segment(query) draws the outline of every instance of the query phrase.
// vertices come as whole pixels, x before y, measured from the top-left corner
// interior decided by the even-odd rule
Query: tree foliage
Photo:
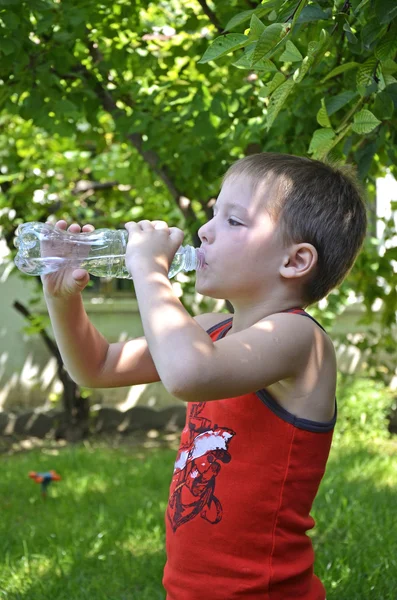
[[[396,250],[391,241],[395,232],[393,220],[386,222],[383,251],[375,235],[375,180],[389,169],[396,176],[397,36],[397,9],[393,0],[282,0],[254,1],[160,0],[131,2],[127,0],[0,0],[0,225],[11,249],[15,227],[25,220],[45,220],[49,214],[102,226],[121,227],[128,219],[163,218],[186,229],[188,241],[195,241],[198,228],[207,217],[224,171],[237,158],[257,151],[277,151],[356,164],[359,176],[367,190],[371,227],[365,249],[345,284],[328,297],[327,317],[338,313],[351,292],[363,297],[371,320],[371,309],[376,299],[382,299],[382,324],[389,327],[396,319]],[[393,341],[387,328],[370,343],[393,347]]]

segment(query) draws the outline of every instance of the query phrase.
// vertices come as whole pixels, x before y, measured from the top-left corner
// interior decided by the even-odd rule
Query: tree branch
[[[154,150],[144,150],[144,141],[142,135],[138,133],[126,134],[126,139],[128,139],[149,166],[164,183],[179,207],[186,220],[191,222],[196,220],[196,216],[189,201],[174,183],[167,169],[161,164],[161,160],[158,154]],[[119,117],[125,116],[125,112],[118,107],[115,100],[109,91],[105,89],[94,73],[88,70],[85,66],[78,67],[83,70],[83,75],[87,81],[92,83],[95,92],[105,110],[110,113],[116,122]],[[100,55],[95,47],[94,51],[95,59],[98,60]]]
[[[214,26],[215,26],[219,33],[223,33],[223,29],[216,15],[209,7],[206,0],[198,0],[199,3],[202,9],[205,14],[209,19]]]
[[[88,191],[94,191],[108,189],[118,186],[119,184],[117,181],[103,182],[102,183],[93,181],[84,180],[80,180],[76,182],[76,183],[71,193],[74,195],[77,195],[81,193],[85,193]]]
[[[41,329],[39,333],[43,340],[46,346],[52,355],[56,358],[58,369],[58,375],[60,376],[61,371],[65,372],[63,362],[59,351],[57,346],[53,340],[49,337],[45,329]],[[13,305],[16,310],[20,313],[30,322],[34,321],[34,317],[25,306],[18,301],[14,301]],[[62,377],[59,378],[62,380]]]
[[[55,357],[57,364],[57,374],[63,385],[63,405],[66,415],[66,423],[59,424],[55,433],[56,439],[65,438],[70,441],[77,441],[86,436],[89,430],[89,399],[81,396],[79,386],[72,380],[63,363],[62,358],[57,345],[48,335],[43,327],[39,333],[50,352]],[[13,306],[19,312],[30,322],[34,322],[34,317],[26,307],[18,301],[14,301]]]
[[[162,166],[159,155],[154,150],[144,150],[144,141],[142,135],[137,133],[125,135],[126,137],[139,153],[149,166],[163,182],[173,197],[186,220],[192,222],[196,221],[196,216],[191,206],[190,200],[180,191],[174,183],[166,167]],[[80,64],[73,67],[69,73],[64,75],[56,74],[62,78],[79,79],[84,79],[91,84],[102,106],[115,120],[126,115],[124,111],[118,107],[114,98],[98,79],[93,72],[89,70],[85,65]],[[87,45],[90,55],[96,68],[100,69],[102,68],[101,75],[107,77],[103,70],[103,57],[97,45],[93,42],[89,41]],[[102,190],[111,184],[103,184]],[[127,104],[127,99],[123,99],[124,103]],[[133,104],[128,105],[133,109]],[[75,187],[74,193],[78,193]],[[115,182],[110,185],[116,185]]]

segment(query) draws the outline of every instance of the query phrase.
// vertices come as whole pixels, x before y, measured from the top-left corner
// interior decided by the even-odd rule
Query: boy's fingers
[[[72,232],[73,233],[79,233],[81,230],[81,226],[76,223],[74,223],[69,226],[68,231]]]
[[[55,226],[61,229],[66,230],[67,226],[67,222],[64,220],[60,220],[56,222]]]
[[[147,220],[143,220],[138,223],[138,224],[143,231],[145,231],[153,229],[153,226],[151,221]]]
[[[165,221],[157,220],[156,221],[152,221],[152,226],[153,224],[154,229],[159,230],[168,230],[168,225]]]
[[[169,227],[170,235],[171,240],[175,242],[175,244],[178,244],[178,248],[182,243],[184,238],[184,232],[180,229],[176,227]]]
[[[133,231],[139,230],[139,224],[133,221],[132,221],[125,223],[125,227],[129,233]]]
[[[74,284],[81,290],[83,290],[86,286],[90,278],[88,272],[82,269],[75,269],[72,274],[73,280],[74,280]]]
[[[80,224],[74,223],[69,226],[69,230],[73,232],[78,232],[81,230],[87,232],[94,231],[95,227],[91,224],[86,224],[80,228]],[[55,226],[61,229],[66,230],[67,228],[67,222],[64,220],[60,220],[55,223]],[[51,224],[48,220],[46,224]]]

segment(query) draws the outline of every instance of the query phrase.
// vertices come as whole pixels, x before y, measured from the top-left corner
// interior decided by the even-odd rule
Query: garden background
[[[5,407],[15,418],[3,417],[0,540],[0,597],[31,600],[51,598],[162,599],[161,574],[164,557],[163,516],[180,421],[178,410],[159,427],[147,423],[137,432],[116,427],[113,436],[100,435],[93,405],[99,399],[72,383],[60,362],[42,302],[39,279],[21,275],[13,266],[15,230],[21,222],[61,219],[92,223],[97,227],[121,228],[126,221],[161,218],[184,229],[187,241],[197,245],[197,228],[210,217],[223,173],[234,160],[254,152],[275,151],[353,164],[366,191],[370,225],[363,251],[345,283],[310,311],[327,329],[339,331],[339,344],[356,350],[360,369],[346,369],[338,381],[339,419],[329,466],[314,507],[317,526],[311,533],[317,554],[316,569],[328,588],[328,600],[395,599],[397,595],[396,543],[392,528],[397,481],[396,448],[392,422],[396,399],[396,195],[378,200],[379,181],[396,176],[397,36],[397,8],[393,0],[310,1],[284,0],[178,1],[0,0],[0,225],[3,244],[1,283],[4,288],[19,290],[17,296],[2,294],[0,344],[0,378]],[[20,348],[45,348],[53,363],[48,386],[35,386],[33,408],[61,409],[56,424],[42,441],[14,428],[20,411],[29,407],[9,393],[22,382],[18,371],[12,381],[6,364],[11,362],[7,329],[11,312],[20,315]],[[115,315],[121,305],[128,320],[135,299],[132,282],[93,280],[87,295],[89,305],[106,304]],[[210,301],[194,293],[194,278],[182,275],[173,283],[190,313],[214,308]],[[51,485],[46,503],[27,474],[29,470],[58,469],[64,479]]]

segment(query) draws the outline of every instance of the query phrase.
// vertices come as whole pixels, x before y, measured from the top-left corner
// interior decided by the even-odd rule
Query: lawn
[[[133,447],[122,444],[114,448],[95,442],[72,446],[52,446],[2,457],[0,488],[0,599],[19,600],[156,600],[165,598],[161,583],[164,560],[164,514],[175,449]],[[313,510],[317,525],[311,533],[317,554],[316,571],[326,585],[328,600],[397,600],[397,535],[396,520],[397,478],[397,441],[348,442],[338,439],[334,446],[328,468]],[[51,484],[47,498],[41,498],[40,486],[28,478],[28,471],[54,469],[62,475],[62,481]]]

